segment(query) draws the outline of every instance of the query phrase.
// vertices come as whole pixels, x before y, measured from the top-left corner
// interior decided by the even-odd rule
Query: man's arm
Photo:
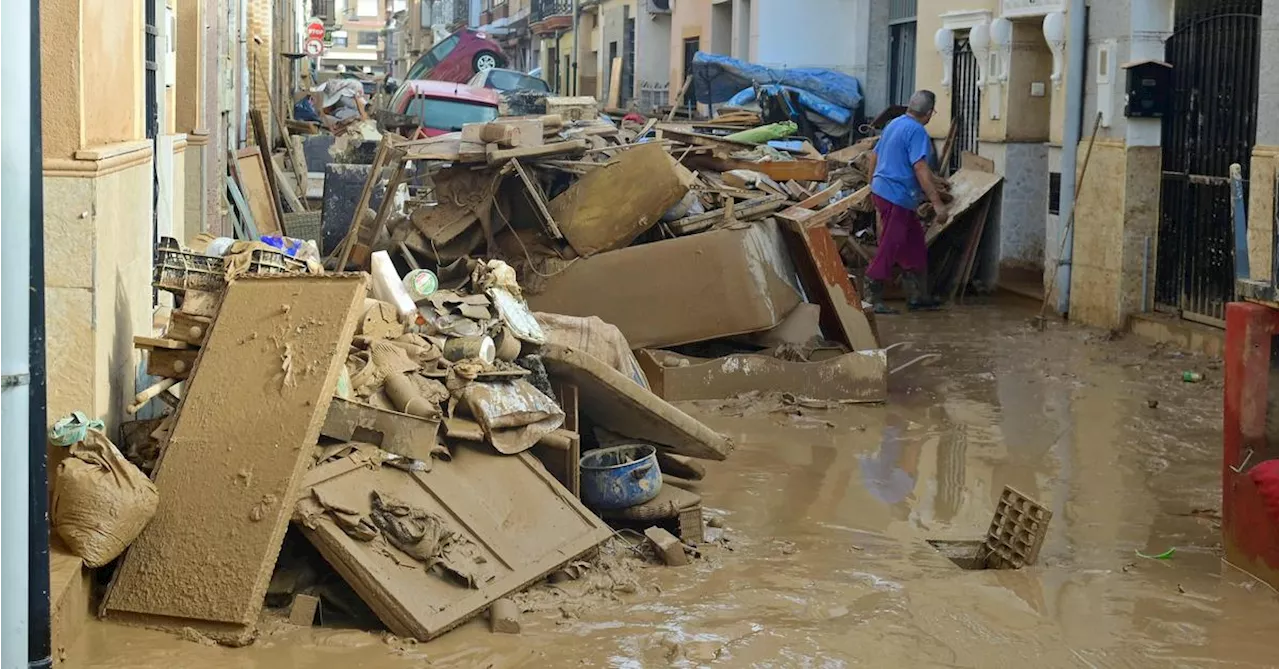
[[[925,158],[914,162],[913,169],[918,183],[936,212],[935,222],[939,225],[945,224],[947,220],[947,215],[944,210],[944,204],[937,189],[933,173]]]

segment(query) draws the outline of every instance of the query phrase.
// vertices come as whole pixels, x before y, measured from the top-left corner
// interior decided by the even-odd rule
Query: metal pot
[[[656,456],[656,450],[652,445],[636,443],[589,451],[580,461],[582,497],[587,506],[598,509],[619,509],[634,506],[654,499],[661,491],[662,479]]]

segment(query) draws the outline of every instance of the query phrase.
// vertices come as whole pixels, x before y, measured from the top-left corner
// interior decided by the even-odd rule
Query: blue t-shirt
[[[876,145],[877,163],[872,182],[872,193],[900,206],[913,209],[920,203],[923,195],[913,169],[915,162],[928,159],[932,146],[931,141],[925,128],[920,122],[904,114],[888,124]]]

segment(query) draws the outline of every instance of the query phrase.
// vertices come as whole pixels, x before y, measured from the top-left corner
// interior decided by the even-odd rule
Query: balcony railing
[[[571,0],[533,0],[531,8],[531,21],[537,22],[553,16],[570,15],[572,10],[572,4]]]

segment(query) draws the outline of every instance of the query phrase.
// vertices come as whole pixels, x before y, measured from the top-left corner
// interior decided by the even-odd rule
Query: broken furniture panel
[[[624,152],[603,166],[593,169],[546,205],[550,216],[574,250],[584,257],[625,247],[660,220],[664,212],[681,199],[688,190],[681,182],[665,150],[658,143],[650,143]]]
[[[607,426],[611,432],[663,448],[675,453],[703,459],[724,460],[733,449],[733,442],[727,437],[714,431],[594,357],[566,347],[550,344],[543,347],[543,361],[549,373],[558,379],[572,383],[580,388],[580,411],[598,425]]]
[[[309,463],[342,368],[367,289],[364,275],[244,277],[230,283],[197,362],[201,373],[188,380],[176,420],[152,477],[161,496],[156,515],[123,557],[104,598],[101,614],[110,619],[175,630],[190,626],[227,643],[244,643],[251,637],[297,494],[299,481]]]
[[[534,311],[572,316],[595,316],[619,328],[632,348],[664,347],[771,329],[803,301],[795,280],[796,269],[775,223],[768,219],[753,223],[744,223],[695,235],[634,246],[575,261],[566,266],[553,264],[547,269],[556,275],[547,279],[539,291],[529,290],[528,301]]]
[[[602,543],[613,531],[584,507],[528,453],[503,457],[484,444],[455,446],[452,461],[438,463],[428,472],[407,472],[377,465],[375,452],[364,450],[312,470],[305,478],[298,519],[302,532],[395,635],[428,641],[485,610],[493,601],[519,590]],[[321,498],[329,508],[339,508],[350,519],[367,519],[373,511],[373,493],[429,515],[453,539],[460,555],[443,555],[447,572],[449,559],[463,559],[472,571],[469,583],[431,568],[390,543],[384,530],[367,542],[353,537],[336,524],[333,516],[307,501]]]
[[[438,434],[441,423],[438,419],[432,419],[384,409],[334,396],[321,428],[321,434],[330,438],[374,444],[391,453],[418,460],[430,464],[438,444]]]
[[[814,227],[802,222],[784,220],[781,224],[791,246],[801,280],[809,297],[822,307],[820,321],[827,337],[844,345],[852,351],[863,351],[881,348],[871,315],[864,312],[861,298],[852,284],[831,233],[824,223]]]

